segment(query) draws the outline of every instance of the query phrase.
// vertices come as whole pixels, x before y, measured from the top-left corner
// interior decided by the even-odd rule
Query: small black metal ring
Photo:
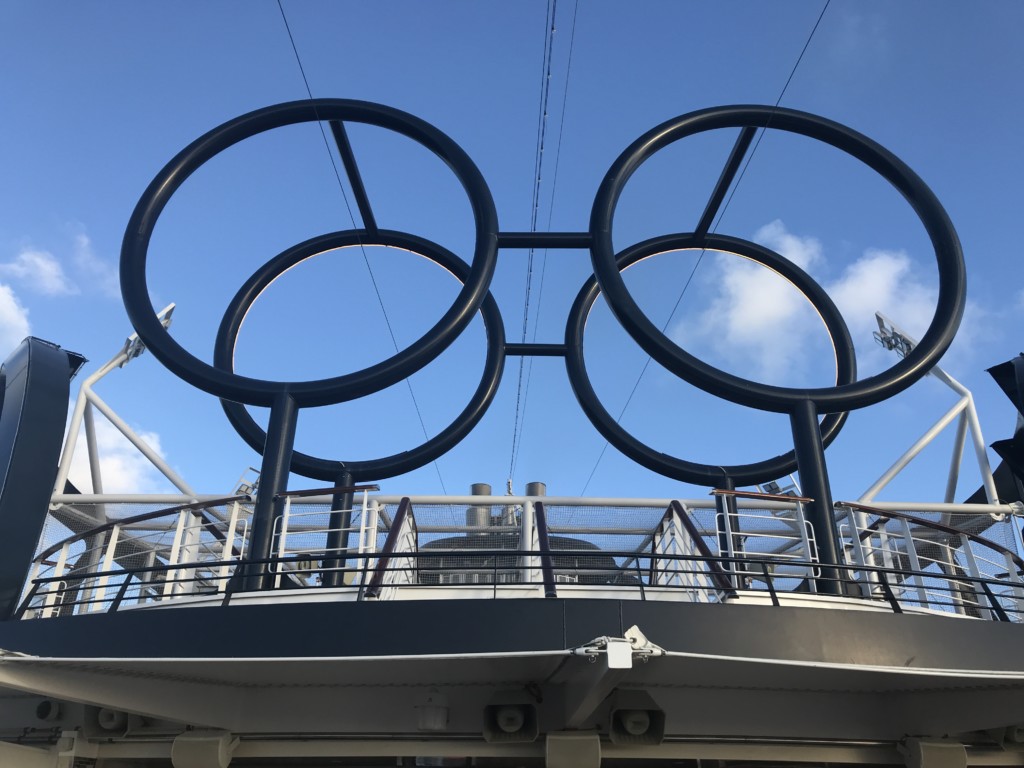
[[[846,126],[808,113],[764,106],[725,106],[693,112],[665,122],[640,137],[621,154],[608,171],[595,198],[590,224],[592,261],[597,279],[615,317],[629,334],[651,357],[671,372],[707,392],[742,405],[777,412],[789,412],[799,401],[813,401],[819,413],[847,411],[877,403],[903,390],[925,375],[938,361],[952,341],[963,315],[966,293],[965,267],[959,239],[944,209],[930,188],[902,161],[880,145]],[[619,196],[630,177],[646,159],[669,144],[693,134],[722,128],[763,126],[794,133],[827,143],[853,156],[880,174],[904,196],[926,229],[934,249],[939,271],[939,291],[935,316],[920,342],[909,354],[887,370],[865,379],[827,388],[795,389],[753,382],[715,369],[680,348],[645,316],[628,291],[620,274],[612,241],[612,223]]]
[[[187,382],[218,397],[254,405],[270,406],[277,395],[286,391],[300,408],[338,403],[386,388],[423,368],[444,351],[467,326],[486,299],[496,263],[498,222],[493,200],[484,179],[471,159],[453,140],[428,123],[405,112],[374,103],[339,99],[319,99],[281,104],[261,109],[224,123],[193,142],[164,167],[148,187],[133,212],[123,241],[120,268],[122,295],[130,320],[145,345],[168,369]],[[157,319],[149,295],[146,276],[147,252],[156,221],[172,195],[193,172],[218,153],[247,138],[278,127],[313,121],[350,121],[378,126],[407,136],[430,150],[451,168],[467,193],[477,229],[472,266],[455,301],[439,321],[412,345],[372,367],[340,377],[300,382],[276,382],[237,375],[202,362],[179,345]]]
[[[567,373],[578,402],[590,421],[607,440],[626,456],[653,471],[681,481],[699,485],[719,485],[727,478],[740,486],[762,483],[782,477],[796,470],[797,464],[794,450],[764,461],[742,465],[722,466],[691,462],[653,449],[622,428],[600,402],[587,374],[583,350],[583,339],[587,318],[601,290],[596,277],[592,276],[579,292],[570,311],[565,336]],[[848,329],[839,311],[826,292],[805,272],[787,259],[758,244],[713,234],[700,239],[692,234],[675,234],[654,238],[637,244],[623,251],[616,259],[617,270],[624,270],[644,259],[668,252],[689,249],[708,249],[745,257],[774,271],[802,292],[822,318],[836,354],[836,379],[838,385],[847,385],[856,380],[856,355]],[[820,426],[823,445],[828,446],[839,433],[848,416],[847,411],[825,415]]]
[[[353,482],[383,479],[412,471],[438,458],[457,444],[475,427],[493,400],[502,376],[505,358],[504,326],[496,301],[488,291],[480,310],[484,321],[487,340],[487,353],[481,380],[468,404],[450,425],[428,441],[410,450],[377,459],[351,462],[324,459],[297,451],[292,452],[291,471],[312,479],[334,482],[343,471],[350,474]],[[255,300],[278,278],[297,264],[331,250],[362,245],[387,246],[400,248],[434,262],[463,282],[469,279],[472,270],[465,262],[439,245],[413,235],[387,230],[378,230],[368,242],[368,234],[350,231],[333,233],[312,239],[288,249],[266,263],[246,281],[230,302],[219,326],[214,351],[214,364],[220,370],[233,374],[233,359],[239,331],[246,315]],[[259,453],[264,451],[266,434],[243,404],[221,398],[221,403],[230,423],[247,444]]]

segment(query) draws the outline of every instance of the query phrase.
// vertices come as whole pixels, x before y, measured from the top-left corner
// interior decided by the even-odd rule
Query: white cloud
[[[81,275],[93,286],[106,296],[116,298],[120,296],[118,272],[114,265],[96,255],[89,237],[83,233],[75,236],[74,249],[74,263]]]
[[[98,414],[95,420],[97,447],[100,460],[100,473],[104,493],[130,493],[153,492],[154,488],[167,485],[160,472],[111,424]],[[78,438],[69,473],[69,479],[81,492],[93,492],[85,435],[84,426]],[[152,432],[136,432],[158,455],[163,456],[159,434]]]
[[[726,358],[740,375],[774,383],[785,383],[801,373],[806,359],[804,344],[788,341],[808,333],[818,321],[812,307],[785,279],[758,264],[733,256],[722,255],[715,259],[718,276],[719,293],[695,323],[681,323],[672,330],[672,335],[683,347],[690,347],[693,341],[713,344],[717,354]],[[781,221],[776,220],[757,230],[753,239],[783,255],[804,269],[822,261],[822,245],[816,238],[799,237],[788,232]]]
[[[0,360],[4,359],[31,331],[28,316],[28,311],[20,302],[14,291],[7,285],[0,283]]]
[[[786,340],[801,334],[817,320],[811,306],[782,278],[758,265],[721,255],[716,261],[721,274],[721,293],[701,315],[695,325],[680,324],[671,333],[682,346],[689,347],[688,339],[713,343],[718,352],[746,369],[753,365],[753,378],[775,382],[785,379],[799,366],[804,356],[801,344],[790,343]]]
[[[0,264],[0,275],[10,276],[24,282],[30,290],[49,296],[66,295],[78,293],[78,288],[67,278],[59,261],[48,252],[26,248],[21,251],[14,261]]]
[[[781,220],[776,219],[756,231],[753,240],[782,255],[805,270],[822,261],[822,247],[820,241],[812,237],[801,237],[789,233]]]
[[[937,291],[920,283],[913,274],[913,262],[905,252],[868,249],[861,258],[848,267],[841,278],[825,287],[846,320],[855,341],[867,337],[877,327],[874,316],[875,311],[882,312],[913,337],[920,338],[930,323],[934,313]]]
[[[820,354],[820,321],[808,302],[783,279],[763,267],[733,256],[722,256],[716,259],[718,293],[695,321],[682,322],[671,333],[685,347],[702,342],[739,367],[740,375],[779,384],[794,385],[807,370],[814,355]],[[817,277],[844,317],[860,358],[884,356],[880,347],[876,352],[870,336],[876,328],[875,312],[880,311],[910,335],[920,339],[933,317],[938,290],[923,283],[915,273],[915,262],[904,252],[869,248],[837,278],[830,282]],[[776,220],[758,229],[753,238],[813,274],[823,272],[828,265],[819,240],[791,234],[780,220]],[[978,332],[983,313],[975,305],[968,303],[956,349],[966,349],[965,343]],[[884,368],[891,364],[884,359],[874,361]]]

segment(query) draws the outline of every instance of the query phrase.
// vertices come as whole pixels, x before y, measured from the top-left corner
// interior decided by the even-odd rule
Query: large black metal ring
[[[651,470],[681,481],[701,485],[717,485],[727,478],[741,486],[767,482],[796,471],[797,463],[794,450],[761,462],[742,465],[724,466],[696,463],[656,451],[622,428],[601,403],[588,377],[583,351],[583,340],[586,322],[592,307],[601,290],[596,277],[591,277],[578,294],[570,311],[565,334],[567,372],[573,390],[583,410],[600,433],[623,454]],[[856,380],[856,354],[847,326],[835,304],[817,282],[789,260],[758,244],[723,236],[711,235],[699,238],[691,234],[675,234],[650,239],[626,249],[616,259],[617,270],[624,270],[644,259],[668,252],[689,249],[708,249],[742,256],[771,269],[800,290],[820,315],[828,331],[836,356],[836,380],[838,385],[845,386]],[[848,416],[847,411],[827,414],[819,425],[823,443],[826,447],[838,435]],[[717,374],[726,375],[717,369],[713,369]]]
[[[312,479],[335,482],[343,471],[350,474],[354,482],[383,479],[414,470],[441,456],[461,441],[477,424],[493,400],[502,376],[505,358],[504,326],[496,301],[488,291],[481,308],[487,339],[487,353],[481,380],[468,405],[448,427],[418,447],[383,458],[361,461],[342,461],[323,459],[297,451],[292,452],[291,471]],[[401,248],[434,262],[463,282],[469,279],[472,270],[465,262],[439,245],[413,235],[379,229],[368,242],[366,233],[352,231],[332,233],[306,241],[283,252],[266,263],[246,281],[230,302],[219,326],[214,351],[214,363],[218,369],[232,374],[235,345],[243,322],[253,302],[279,277],[300,262],[335,249],[369,245]],[[264,451],[266,434],[249,413],[243,404],[221,398],[222,406],[231,424],[247,444],[259,453]]]
[[[965,308],[966,281],[962,250],[954,228],[941,204],[924,182],[897,157],[868,138],[840,124],[804,112],[760,106],[730,106],[697,111],[669,120],[641,136],[618,157],[606,175],[596,197],[590,221],[591,255],[595,273],[613,313],[632,338],[662,366],[701,389],[740,404],[769,411],[788,412],[800,401],[812,401],[820,414],[847,411],[877,403],[907,388],[930,370],[952,342]],[[612,241],[612,222],[618,199],[627,181],[645,160],[660,149],[687,136],[714,129],[765,126],[799,134],[830,144],[863,162],[889,181],[907,200],[924,225],[934,248],[939,272],[939,293],[935,316],[919,344],[892,368],[871,377],[827,388],[804,389],[780,387],[749,381],[709,366],[675,344],[645,316],[628,291],[620,274]]]
[[[194,386],[222,398],[259,406],[270,406],[277,395],[287,392],[300,408],[344,402],[382,389],[410,376],[440,355],[468,325],[487,297],[496,262],[498,222],[493,200],[480,172],[465,152],[451,139],[431,125],[407,113],[370,102],[333,99],[318,99],[277,105],[251,112],[213,129],[180,152],[152,181],[134,210],[123,241],[120,269],[122,295],[130,320],[147,348],[171,371]],[[468,195],[477,229],[472,264],[456,300],[439,321],[412,345],[374,366],[339,377],[304,382],[278,382],[246,377],[216,368],[194,357],[175,341],[157,319],[148,292],[146,273],[147,250],[157,219],[172,195],[197,168],[220,152],[249,137],[278,127],[312,121],[347,121],[365,123],[395,131],[417,141],[444,161],[454,172]]]

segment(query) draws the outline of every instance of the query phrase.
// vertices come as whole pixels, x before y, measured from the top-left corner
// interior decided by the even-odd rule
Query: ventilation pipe
[[[487,527],[491,525],[491,507],[483,505],[475,505],[467,508],[466,517],[466,523],[467,527]],[[491,485],[486,483],[475,483],[471,485],[471,495],[478,496],[490,496],[492,492]]]

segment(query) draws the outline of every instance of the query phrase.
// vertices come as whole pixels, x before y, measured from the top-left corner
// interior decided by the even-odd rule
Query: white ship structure
[[[995,445],[1003,460],[992,471],[970,392],[937,366],[963,311],[963,260],[952,227],[921,181],[891,154],[849,129],[804,113],[759,107],[728,107],[692,113],[655,128],[623,153],[599,190],[589,231],[576,233],[501,233],[482,178],[454,142],[412,116],[365,102],[322,100],[281,105],[247,115],[208,133],[174,159],[148,189],[127,228],[121,282],[134,333],[115,357],[83,381],[65,433],[71,379],[85,361],[51,343],[28,338],[4,364],[0,446],[0,765],[15,768],[235,768],[273,766],[473,765],[502,767],[886,765],[936,767],[1024,765],[1024,572],[1020,536],[1024,432]],[[825,293],[795,266],[761,246],[708,231],[754,133],[770,114],[771,126],[830,143],[876,169],[912,202],[935,245],[942,284],[936,318],[919,344],[880,316],[878,339],[894,352],[892,373],[858,381],[846,328]],[[314,120],[329,123],[355,191],[364,227],[308,240],[274,258],[242,287],[225,316],[212,366],[194,359],[169,339],[170,309],[155,313],[145,287],[145,244],[164,203],[189,173],[226,146],[273,127]],[[230,359],[238,324],[256,295],[293,264],[333,248],[363,242],[406,247],[444,266],[466,285],[455,306],[419,343],[374,369],[336,379],[280,385],[233,374]],[[840,360],[835,388],[796,391],[744,383],[671,348],[643,325],[616,275],[648,255],[697,246],[746,255],[786,276],[819,307]],[[653,470],[709,489],[701,498],[580,498],[549,495],[540,481],[504,495],[481,482],[462,496],[407,496],[385,480],[431,460],[466,436],[491,401],[506,355],[562,355],[581,406],[613,445]],[[655,452],[611,425],[584,376],[582,328],[597,292],[605,293],[619,321],[650,354],[686,380],[731,400],[790,414],[795,451],[757,465],[707,468]],[[358,396],[400,380],[430,361],[480,312],[488,325],[488,368],[470,407],[436,439],[395,457],[363,462],[318,459],[293,450],[295,414],[302,408]],[[194,489],[118,417],[94,388],[147,349],[178,376],[222,399],[232,425],[263,454],[262,466],[228,498]],[[412,235],[378,229],[343,130],[353,120],[413,136],[445,160],[466,187],[480,232],[471,263]],[[651,152],[697,131],[739,128],[739,140],[695,229],[611,253],[610,224],[620,186]],[[858,499],[832,499],[824,457],[848,411],[878,402],[929,374],[953,391],[955,405]],[[506,343],[488,285],[499,250],[539,246],[590,248],[596,269],[572,309],[563,343]],[[103,494],[95,418],[106,418],[166,475],[178,494]],[[946,427],[957,433],[941,503],[875,501],[882,489]],[[1024,389],[1024,355],[990,369],[998,384],[1021,406]],[[80,433],[84,433],[94,492],[82,493],[67,478]],[[983,486],[958,502],[957,474],[965,451],[976,456]],[[246,422],[243,404],[272,407],[268,431]],[[289,489],[288,472],[310,478],[309,489]],[[780,480],[798,469],[800,489]]]

